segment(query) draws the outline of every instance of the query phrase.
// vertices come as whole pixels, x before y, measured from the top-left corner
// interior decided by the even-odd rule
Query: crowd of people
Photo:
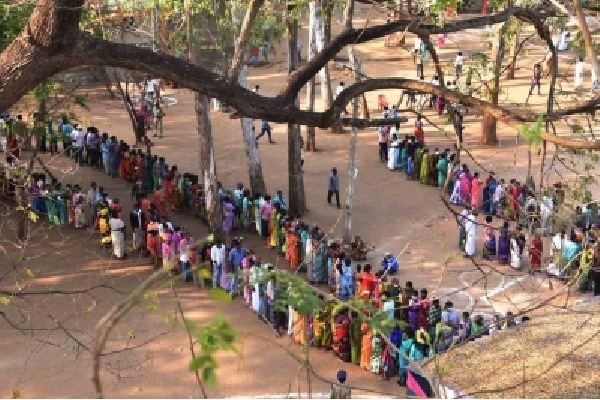
[[[398,261],[390,252],[385,254],[379,271],[367,262],[368,248],[358,236],[349,247],[328,238],[317,225],[309,226],[287,212],[286,200],[280,190],[273,196],[251,195],[241,182],[232,192],[220,187],[224,231],[227,235],[227,241],[197,243],[187,232],[169,222],[171,213],[185,211],[202,218],[207,219],[203,190],[196,175],[179,172],[177,166],[168,164],[163,157],[145,155],[142,151],[105,134],[98,135],[98,128],[90,127],[84,136],[83,146],[64,152],[75,162],[132,183],[131,197],[134,202],[127,225],[119,201],[93,182],[85,194],[80,185],[63,185],[38,173],[30,183],[31,207],[33,212],[46,218],[49,224],[73,224],[75,228],[93,227],[99,231],[101,245],[111,247],[115,258],[122,259],[127,255],[125,240],[126,224],[132,239],[131,251],[138,251],[151,258],[153,264],[180,274],[183,280],[224,289],[234,296],[242,296],[244,303],[278,332],[285,331],[295,342],[332,350],[334,355],[385,378],[397,375],[399,384],[405,385],[407,360],[419,361],[434,351],[442,351],[457,341],[464,340],[487,329],[481,315],[470,316],[468,312],[459,313],[449,301],[441,307],[439,299],[429,299],[427,289],[416,290],[410,281],[402,287],[395,275],[401,270]],[[252,250],[246,248],[242,239],[232,234],[254,232],[288,260],[292,271],[305,267],[309,283],[326,286],[339,300],[360,299],[369,301],[394,324],[391,332],[374,331],[354,309],[334,310],[334,302],[322,295],[323,307],[310,315],[302,315],[291,307],[284,311],[275,306],[282,294],[271,265],[262,262]],[[85,144],[90,137],[101,136],[101,156]]]
[[[449,149],[428,149],[425,144],[424,122],[422,116],[418,115],[414,123],[414,134],[405,136],[404,140],[399,139],[399,124],[378,127],[379,154],[380,160],[387,163],[388,170],[404,172],[408,180],[416,180],[422,184],[436,187],[440,190],[447,190],[447,197],[450,204],[465,208],[456,215],[459,228],[459,247],[466,257],[476,256],[477,227],[483,226],[483,245],[481,256],[487,260],[497,259],[500,264],[508,264],[516,270],[522,270],[527,263],[531,274],[543,271],[560,278],[570,278],[582,263],[589,264],[579,279],[581,291],[589,290],[592,281],[597,282],[595,292],[600,292],[600,252],[596,244],[600,226],[598,207],[595,201],[576,207],[572,222],[552,220],[557,208],[565,203],[565,189],[562,183],[556,183],[540,195],[536,192],[531,178],[524,184],[514,178],[507,182],[503,178],[499,178],[491,171],[483,181],[478,172],[472,172],[467,165],[455,163],[455,154]],[[397,105],[391,110],[386,106],[383,111],[383,118],[399,119]],[[549,258],[544,252],[544,236],[552,236]],[[447,112],[454,112],[458,123],[462,124],[462,116],[457,109],[451,108]],[[500,227],[494,227],[494,218],[503,221]],[[430,108],[439,100],[430,100]],[[482,220],[478,217],[480,213],[486,217]]]
[[[429,297],[427,289],[416,290],[409,280],[402,286],[396,275],[401,267],[393,254],[386,253],[378,270],[368,263],[368,248],[358,236],[349,247],[330,239],[318,225],[309,226],[297,216],[288,213],[286,199],[280,190],[274,195],[253,193],[241,183],[231,192],[219,185],[225,240],[220,239],[195,242],[189,233],[169,221],[173,212],[186,212],[207,221],[204,187],[195,174],[181,172],[162,157],[145,154],[142,150],[89,126],[86,132],[65,120],[57,127],[64,137],[64,153],[80,166],[93,168],[132,184],[131,197],[134,204],[126,225],[119,200],[93,182],[85,194],[80,185],[65,185],[42,174],[35,174],[29,185],[32,211],[52,224],[98,229],[102,246],[111,246],[116,259],[127,257],[126,232],[130,231],[133,251],[138,251],[149,257],[154,265],[180,274],[183,280],[226,290],[233,296],[242,296],[244,304],[278,332],[284,331],[297,343],[331,350],[336,357],[387,379],[396,374],[399,385],[405,385],[407,361],[419,361],[456,343],[516,325],[510,312],[502,322],[497,315],[490,324],[480,315],[457,310],[451,302]],[[541,270],[543,258],[542,234],[553,234],[553,210],[564,201],[564,191],[559,183],[538,202],[532,187],[512,179],[508,184],[491,173],[484,182],[465,165],[454,165],[455,156],[451,149],[426,148],[423,117],[418,116],[414,124],[414,133],[400,140],[400,124],[380,127],[378,131],[380,160],[391,170],[404,172],[407,178],[443,190],[446,186],[449,203],[466,207],[456,216],[459,223],[459,246],[468,258],[476,255],[476,231],[478,226],[484,226],[483,257],[521,269],[525,249],[529,252],[531,271]],[[269,247],[285,257],[292,271],[305,270],[309,284],[325,286],[338,300],[361,299],[369,302],[393,324],[390,332],[376,331],[364,320],[364,311],[351,308],[338,309],[329,297],[321,295],[322,308],[306,316],[293,309],[282,310],[275,304],[285,295],[277,280],[273,266],[264,262],[236,235],[252,232],[263,238]],[[562,275],[565,261],[578,257],[589,264],[595,292],[600,292],[598,250],[595,239],[597,213],[591,205],[578,209],[579,217],[568,236],[564,231],[553,237],[553,249],[558,250],[556,265]],[[335,168],[329,178],[328,203],[334,197],[339,208],[339,181]],[[446,106],[445,99],[432,96],[428,105],[442,114]],[[448,107],[455,115],[458,131],[462,133],[462,115],[457,107]],[[384,118],[398,117],[398,108],[384,109]],[[456,59],[457,78],[462,72],[462,59]],[[502,218],[501,229],[493,228],[493,218]],[[534,233],[528,244],[524,229]],[[485,214],[485,223],[477,219],[480,212]]]

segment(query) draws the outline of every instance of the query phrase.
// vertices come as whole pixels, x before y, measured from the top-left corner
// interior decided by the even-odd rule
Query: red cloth
[[[538,236],[534,236],[531,241],[530,252],[531,261],[531,265],[532,269],[540,270],[541,266],[541,259],[543,252],[543,244],[541,238]]]
[[[17,137],[11,134],[9,134],[7,138],[7,145],[9,153],[14,157],[18,159],[20,154],[19,144],[18,141]]]
[[[370,272],[364,272],[361,274],[360,293],[360,299],[369,299],[372,295],[375,288],[375,283],[376,283],[374,274]],[[367,294],[368,291],[368,296]]]

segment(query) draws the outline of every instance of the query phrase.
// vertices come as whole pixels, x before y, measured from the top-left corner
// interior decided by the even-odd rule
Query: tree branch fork
[[[341,112],[353,98],[367,92],[390,89],[410,90],[421,94],[433,94],[491,115],[513,128],[519,129],[523,123],[532,123],[538,120],[538,114],[530,111],[513,110],[431,84],[411,79],[390,77],[367,80],[351,85],[338,96],[329,109],[323,112],[304,111],[293,102],[304,85],[330,60],[347,45],[367,42],[400,31],[407,31],[421,36],[442,33],[450,33],[502,22],[512,17],[533,25],[541,38],[548,39],[549,34],[542,21],[547,15],[534,9],[511,7],[492,15],[476,17],[439,26],[412,21],[400,21],[359,29],[347,27],[313,59],[288,76],[285,86],[276,97],[268,97],[259,95],[203,67],[169,55],[155,53],[148,49],[96,38],[78,29],[83,0],[39,0],[24,31],[0,56],[0,109],[9,108],[31,89],[56,73],[83,65],[100,65],[141,71],[177,82],[180,86],[219,99],[236,110],[235,115],[278,123],[288,123],[327,128],[339,121]],[[572,114],[592,113],[600,107],[600,98],[576,104],[560,111],[543,115],[545,121],[555,121]],[[570,139],[543,134],[543,139],[563,147],[600,149],[600,142]],[[344,125],[364,127],[382,125],[378,120],[352,119]]]

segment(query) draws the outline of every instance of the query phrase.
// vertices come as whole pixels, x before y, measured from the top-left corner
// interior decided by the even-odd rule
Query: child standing
[[[461,74],[462,74],[463,64],[464,60],[462,51],[459,51],[456,56],[454,65],[455,69],[456,78],[457,80],[459,79]]]

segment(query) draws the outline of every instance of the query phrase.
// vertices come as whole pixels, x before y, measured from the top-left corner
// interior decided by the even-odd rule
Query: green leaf
[[[84,96],[80,95],[75,95],[73,100],[75,104],[79,106],[84,109],[89,111],[89,106],[88,106]]]
[[[11,304],[12,302],[11,298],[9,297],[4,296],[0,296],[0,305],[7,306]]]
[[[202,370],[202,380],[208,385],[215,386],[217,383],[217,378],[215,368],[211,367],[209,367]]]
[[[206,354],[202,354],[192,359],[189,365],[189,370],[193,372],[197,371],[203,368],[208,365],[214,365],[215,363],[214,358],[211,356]]]
[[[211,299],[217,301],[231,301],[232,299],[229,293],[224,290],[218,288],[214,288],[209,290],[208,293]]]

